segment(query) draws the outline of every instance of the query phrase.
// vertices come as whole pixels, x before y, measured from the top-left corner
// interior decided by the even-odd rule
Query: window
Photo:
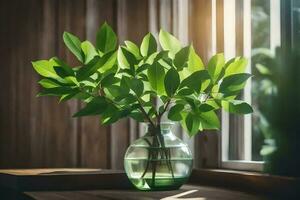
[[[247,71],[255,75],[247,84],[241,97],[253,105],[255,111],[252,115],[240,116],[236,117],[226,113],[222,113],[222,154],[221,167],[236,169],[261,171],[263,162],[260,153],[261,148],[263,144],[267,130],[264,123],[264,107],[267,102],[264,95],[268,95],[261,90],[268,90],[271,86],[266,82],[262,82],[259,75],[259,70],[264,67],[263,56],[271,56],[275,53],[275,48],[280,45],[280,0],[246,0],[242,1],[228,0],[224,5],[224,49],[225,57],[228,59],[237,55],[243,55],[249,59],[248,67]]]
[[[264,65],[261,54],[273,55],[276,47],[280,46],[281,36],[280,24],[281,0],[213,0],[209,1],[185,0],[167,0],[165,1],[150,1],[149,5],[150,13],[149,19],[150,24],[149,28],[151,32],[158,32],[158,28],[161,27],[171,32],[186,44],[190,41],[193,41],[200,55],[204,60],[216,53],[224,51],[226,61],[236,56],[243,56],[249,59],[248,68],[248,72],[255,75],[246,87],[241,97],[249,103],[253,105],[255,111],[253,115],[239,116],[234,116],[227,113],[221,113],[222,127],[220,137],[220,150],[217,154],[216,148],[212,150],[211,144],[215,142],[215,137],[210,137],[214,142],[208,141],[204,142],[207,148],[206,152],[203,152],[203,142],[198,141],[204,138],[197,137],[190,139],[185,135],[179,127],[174,131],[189,144],[194,154],[196,162],[201,162],[199,158],[211,159],[209,157],[219,154],[220,167],[233,169],[262,171],[263,159],[260,152],[265,139],[266,131],[264,127],[263,113],[264,99],[261,95],[262,85],[268,83],[262,83],[258,73],[258,68]],[[203,167],[217,167],[213,161]],[[207,152],[214,151],[213,155]],[[199,167],[197,163],[195,166]]]

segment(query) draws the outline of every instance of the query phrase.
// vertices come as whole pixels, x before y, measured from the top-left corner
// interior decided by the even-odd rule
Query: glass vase
[[[172,123],[162,123],[159,125],[154,127],[149,124],[145,135],[132,143],[127,150],[124,160],[125,171],[129,179],[136,188],[140,190],[171,190],[180,188],[187,180],[191,172],[193,161],[191,152],[187,145],[180,139],[173,134],[171,129]]]

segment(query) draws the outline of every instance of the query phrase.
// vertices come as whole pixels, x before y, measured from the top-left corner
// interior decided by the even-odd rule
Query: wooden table
[[[256,200],[269,199],[260,195],[256,195],[243,192],[236,191],[230,190],[213,187],[190,185],[185,185],[179,190],[169,191],[149,192],[145,192],[137,191],[132,189],[122,190],[103,190],[81,191],[62,191],[40,192],[26,192],[25,194],[34,199],[43,200],[101,200],[105,199],[124,200],[155,200],[159,199],[166,200],[174,200],[178,199],[193,200]]]
[[[233,190],[230,184],[230,179],[229,175],[217,177],[224,178],[223,184],[226,188],[219,186],[222,181],[218,181],[218,186],[205,186],[205,182],[209,182],[209,179],[202,174],[209,174],[210,173],[196,171],[192,174],[190,182],[182,187],[180,190],[152,192],[143,192],[135,190],[130,183],[123,171],[104,170],[94,169],[71,169],[39,169],[17,170],[0,170],[0,199],[6,199],[11,200],[16,199],[29,200],[27,199],[48,200],[83,200],[87,199],[91,200],[106,199],[121,199],[144,200],[161,199],[166,200],[174,199],[199,200],[228,199],[247,200],[270,199],[270,196],[266,196],[263,192],[256,192],[252,190],[252,193],[239,191],[238,189]],[[273,200],[278,196],[272,196]],[[203,182],[196,180],[206,180]],[[212,173],[209,177],[213,177]],[[242,179],[246,181],[247,179]]]

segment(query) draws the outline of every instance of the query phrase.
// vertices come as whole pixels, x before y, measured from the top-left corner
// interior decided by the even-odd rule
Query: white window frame
[[[241,142],[241,152],[243,155],[244,160],[229,160],[228,156],[229,152],[229,114],[223,111],[221,113],[222,118],[221,141],[221,158],[220,167],[222,168],[252,171],[263,171],[263,161],[252,161],[252,128],[251,115],[244,116],[244,128]],[[226,3],[224,0],[224,51],[226,60],[236,56],[236,21],[235,23],[236,0],[226,0]],[[251,34],[251,0],[243,0],[243,12],[243,56],[249,59],[247,70],[248,73],[251,73]],[[270,0],[270,48],[274,53],[275,47],[280,45],[280,25],[277,24],[280,22],[280,0]],[[246,85],[244,92],[244,100],[251,104],[251,79]]]

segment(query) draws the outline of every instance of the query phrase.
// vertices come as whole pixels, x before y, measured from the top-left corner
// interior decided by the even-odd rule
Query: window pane
[[[252,104],[255,111],[252,116],[252,160],[257,161],[262,161],[262,156],[260,155],[260,151],[269,130],[268,124],[264,117],[268,109],[269,103],[268,99],[273,88],[272,83],[267,77],[268,70],[273,71],[269,63],[270,58],[273,52],[272,50],[273,46],[279,43],[274,40],[280,40],[280,22],[279,24],[280,17],[279,9],[275,6],[280,4],[273,4],[278,0],[252,0],[251,9],[251,21],[252,28],[251,32],[252,38],[252,54],[251,65],[254,76],[252,79]],[[278,32],[274,32],[273,27],[277,28]],[[279,20],[275,21],[277,15]]]

